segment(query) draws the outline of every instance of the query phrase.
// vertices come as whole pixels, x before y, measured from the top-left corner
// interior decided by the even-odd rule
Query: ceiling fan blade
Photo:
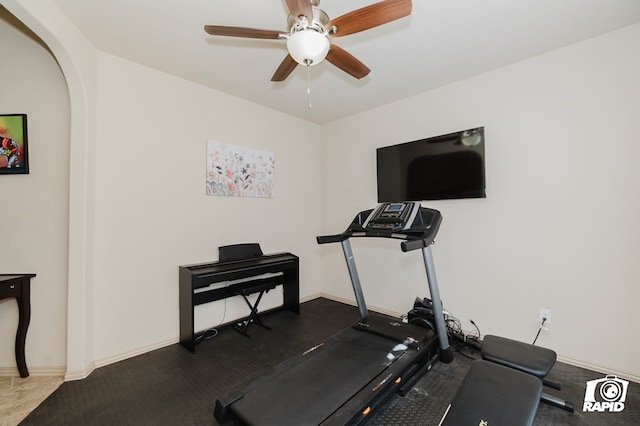
[[[330,49],[326,57],[326,60],[359,80],[369,74],[370,70],[369,68],[348,52],[336,45],[331,45]]]
[[[291,56],[292,55],[287,55],[281,63],[278,68],[275,72],[271,79],[272,82],[277,82],[284,81],[291,73],[295,69],[298,64]]]
[[[385,0],[353,11],[331,20],[324,26],[325,32],[335,26],[337,30],[334,34],[329,35],[333,37],[339,37],[355,33],[388,23],[406,16],[410,15],[412,8],[412,4],[411,0]]]
[[[240,27],[225,26],[205,25],[205,32],[211,35],[223,36],[238,37],[264,39],[280,39],[287,34],[282,32],[283,31],[257,29]]]
[[[310,23],[313,17],[313,12],[311,2],[310,0],[286,0],[287,7],[292,17],[296,18],[300,16],[305,16]]]

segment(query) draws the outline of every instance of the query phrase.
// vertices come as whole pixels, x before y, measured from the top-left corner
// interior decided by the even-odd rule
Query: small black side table
[[[27,330],[29,325],[31,309],[30,306],[30,279],[37,274],[0,274],[0,300],[11,297],[16,298],[19,310],[19,321],[16,335],[15,348],[16,363],[21,377],[26,379],[29,375],[25,359],[25,345]]]

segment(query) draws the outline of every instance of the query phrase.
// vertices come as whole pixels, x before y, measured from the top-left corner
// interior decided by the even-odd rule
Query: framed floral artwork
[[[212,141],[207,141],[207,169],[206,190],[208,195],[247,197],[272,198],[274,193],[274,179],[275,165],[274,154],[270,152]]]

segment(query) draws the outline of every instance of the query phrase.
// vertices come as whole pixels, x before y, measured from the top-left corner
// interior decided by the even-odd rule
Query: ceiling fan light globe
[[[301,65],[309,66],[318,64],[325,58],[328,53],[330,47],[330,43],[327,37],[323,34],[317,31],[310,29],[294,32],[289,38],[287,42],[287,48],[292,58]]]

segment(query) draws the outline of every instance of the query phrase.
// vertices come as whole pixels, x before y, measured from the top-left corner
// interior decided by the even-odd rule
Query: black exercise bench
[[[481,356],[485,360],[511,368],[533,376],[539,379],[543,385],[558,390],[562,389],[560,384],[545,379],[556,362],[556,353],[552,350],[506,338],[492,335],[488,335],[483,338],[481,352]],[[560,408],[570,412],[574,412],[574,405],[570,402],[561,399],[552,395],[541,393],[541,401]]]
[[[560,384],[545,379],[558,358],[552,350],[497,336],[488,335],[483,338],[481,350],[482,359],[474,362],[464,379],[442,420],[440,425],[490,425],[494,424],[523,425],[529,426],[533,424],[540,400],[570,412],[575,411],[572,403],[542,392],[543,385],[560,390]]]
[[[542,391],[542,382],[533,376],[489,361],[478,360],[473,362],[470,368],[441,421],[440,425],[449,426],[472,425],[487,425],[532,426],[534,421]]]

